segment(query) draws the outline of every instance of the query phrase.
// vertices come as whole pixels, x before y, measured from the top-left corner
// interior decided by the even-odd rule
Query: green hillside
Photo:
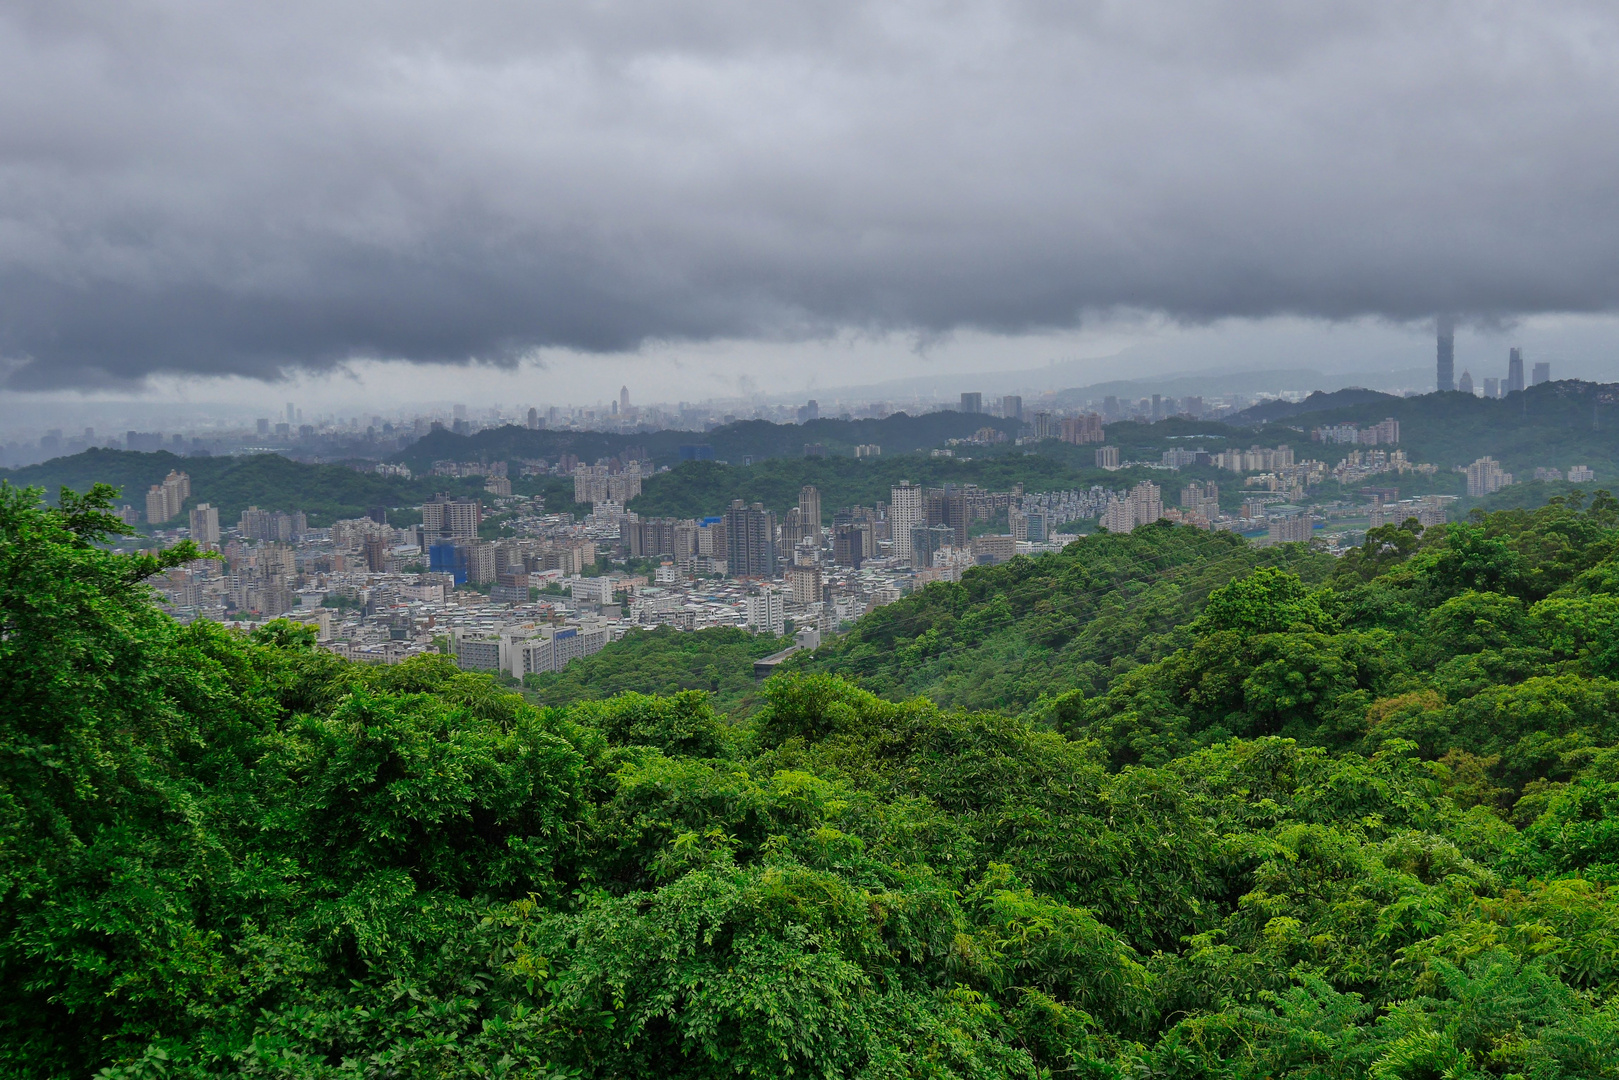
[[[1083,635],[1108,619],[1123,657],[1018,717],[882,699],[832,675],[800,672],[770,681],[751,720],[728,725],[699,690],[659,698],[634,693],[540,709],[435,655],[390,668],[351,665],[313,647],[307,628],[275,623],[253,637],[168,620],[139,583],[164,563],[105,552],[104,494],[41,510],[29,494],[0,484],[0,821],[0,1068],[23,1077],[424,1076],[1220,1077],[1619,1077],[1619,572],[1619,503],[1602,493],[1416,533],[1388,526],[1336,564],[1284,548],[1263,566],[1235,540],[1161,526],[973,574],[958,590],[928,590],[856,630],[870,657],[942,638],[971,651],[968,623],[1022,625],[1024,640]]]
[[[633,631],[593,655],[573,660],[560,672],[525,677],[529,700],[545,706],[560,706],[627,693],[670,695],[695,689],[707,693],[716,712],[741,714],[753,711],[763,699],[752,669],[753,662],[791,645],[793,640],[731,627],[684,632],[664,626],[650,631]]]
[[[1598,482],[1611,484],[1619,479],[1619,384],[1599,384],[1569,380],[1543,384],[1501,399],[1487,399],[1459,393],[1431,394],[1408,398],[1381,395],[1370,403],[1299,412],[1274,419],[1268,434],[1289,426],[1307,433],[1317,427],[1347,422],[1368,424],[1390,416],[1401,422],[1401,446],[1412,460],[1435,463],[1447,469],[1489,454],[1523,479],[1531,476],[1535,467],[1555,467],[1566,471],[1571,465],[1584,464],[1594,469]]]
[[[999,566],[972,568],[958,584],[937,583],[866,615],[851,631],[817,650],[803,669],[840,675],[886,698],[901,699],[923,695],[947,707],[1020,712],[1044,698],[1079,688],[1097,694],[1120,674],[1182,645],[1190,635],[1175,628],[1185,625],[1213,589],[1258,566],[1281,566],[1313,583],[1332,572],[1333,557],[1298,544],[1258,549],[1237,535],[1174,526],[1167,521],[1123,535],[1098,534],[1069,545],[1062,553],[1018,558]]]
[[[1181,593],[1164,619],[1118,623],[1132,662],[1017,717],[880,698],[832,675],[801,672],[770,681],[752,718],[728,724],[700,690],[663,697],[629,694],[540,709],[435,655],[387,668],[352,665],[314,647],[308,628],[276,622],[250,638],[202,621],[182,628],[156,609],[141,581],[164,563],[107,553],[102,495],[42,510],[29,493],[0,491],[0,1059],[16,1077],[482,1077],[1169,1078],[1619,1078],[1619,504],[1604,494],[1425,531],[1377,530],[1320,584],[1164,528],[1075,549],[1102,613],[1152,589],[1141,567],[1162,552]],[[1022,567],[958,611],[960,623],[1016,601]],[[1016,621],[1052,626],[1082,593]]]
[[[185,509],[204,502],[219,508],[221,524],[232,524],[250,504],[271,510],[304,510],[313,525],[365,514],[371,507],[413,508],[439,491],[480,493],[483,481],[440,478],[390,479],[340,466],[305,464],[274,454],[233,457],[181,457],[165,452],[135,452],[95,449],[15,470],[0,470],[0,478],[19,486],[41,486],[52,499],[63,485],[81,491],[100,481],[121,490],[118,498],[144,513],[146,490],[176,468],[191,476],[192,496]]]

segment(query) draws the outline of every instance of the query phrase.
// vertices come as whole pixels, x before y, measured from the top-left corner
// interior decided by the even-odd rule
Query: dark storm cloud
[[[556,4],[65,2],[0,4],[0,350],[12,388],[108,384],[166,371],[271,375],[361,356],[503,363],[538,345],[617,351],[651,339],[812,336],[851,328],[939,334],[961,326],[1011,332],[1071,325],[1087,311],[1138,307],[1189,320],[1277,314],[1419,318],[1439,309],[1490,316],[1615,309],[1619,294],[1619,13],[1603,3],[1237,2],[763,4],[735,2]]]

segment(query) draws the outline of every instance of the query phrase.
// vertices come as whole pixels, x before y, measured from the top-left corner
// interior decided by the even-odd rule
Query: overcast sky
[[[763,4],[755,2],[433,3],[0,0],[0,376],[9,392],[166,392],[177,376],[218,376],[222,394],[270,377],[334,390],[358,378],[507,393],[511,378],[580,366],[604,383],[661,363],[699,398],[752,378],[761,390],[860,381],[937,364],[1024,365],[1174,339],[1185,357],[1241,327],[1313,327],[1325,340],[1409,341],[1419,365],[1433,312],[1458,311],[1486,335],[1525,326],[1580,326],[1578,365],[1600,375],[1619,343],[1619,8],[1611,3],[1396,0]],[[457,376],[442,364],[483,364]]]

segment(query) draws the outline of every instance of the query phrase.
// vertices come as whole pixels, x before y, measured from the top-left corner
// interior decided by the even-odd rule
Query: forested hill
[[[317,526],[338,518],[363,516],[371,507],[413,508],[438,491],[477,493],[482,491],[482,481],[429,477],[404,480],[334,465],[312,465],[269,453],[238,457],[182,457],[164,451],[142,452],[94,449],[15,470],[0,470],[0,477],[16,486],[40,486],[52,500],[63,485],[82,492],[95,483],[107,483],[120,490],[119,499],[144,512],[146,491],[173,470],[183,471],[191,477],[192,495],[184,509],[205,502],[220,509],[221,525],[232,524],[249,505],[278,510],[303,510]]]
[[[1570,465],[1585,464],[1595,469],[1599,482],[1612,483],[1619,475],[1619,385],[1568,380],[1541,384],[1497,400],[1455,392],[1429,394],[1405,399],[1380,394],[1370,402],[1337,406],[1337,395],[1325,396],[1317,404],[1335,407],[1313,408],[1308,401],[1292,408],[1288,416],[1276,417],[1272,405],[1258,407],[1233,419],[1273,420],[1271,431],[1290,426],[1305,434],[1318,427],[1344,423],[1371,424],[1389,416],[1401,422],[1401,446],[1413,461],[1433,462],[1447,469],[1489,454],[1519,476],[1542,466],[1566,470]]]
[[[802,665],[805,669],[841,675],[884,697],[900,699],[923,695],[947,707],[1020,712],[1042,699],[1080,688],[1089,695],[1103,691],[1118,674],[1172,652],[1192,638],[1186,625],[1212,590],[1258,566],[1284,567],[1312,584],[1323,581],[1334,569],[1333,557],[1299,544],[1257,549],[1235,534],[1174,527],[1168,521],[1120,535],[1102,534],[1083,538],[1060,553],[1018,558],[997,566],[971,568],[959,584],[936,583],[865,616],[848,632],[819,649]]]
[[[715,459],[739,464],[746,458],[803,458],[806,444],[820,443],[830,456],[852,456],[857,445],[876,444],[887,454],[907,454],[942,446],[951,438],[968,436],[985,426],[1016,435],[1017,422],[980,414],[940,411],[914,416],[901,412],[882,419],[841,420],[820,419],[800,424],[777,424],[762,420],[742,420],[704,432],[673,430],[620,433],[562,430],[532,430],[510,425],[465,436],[438,429],[391,458],[424,472],[437,460],[486,461],[545,458],[553,460],[567,452],[586,462],[621,455],[631,446],[645,451],[658,465],[681,461],[680,447],[703,444],[711,449]]]
[[[179,1078],[818,1077],[1401,1080],[1619,1077],[1619,508],[1606,494],[1424,531],[1382,527],[1317,585],[1279,567],[1222,566],[1230,548],[1182,549],[1160,572],[1180,582],[1179,615],[1127,625],[1139,664],[1015,716],[880,698],[832,675],[798,673],[765,683],[763,707],[743,724],[716,717],[704,693],[620,696],[541,709],[436,655],[389,667],[353,665],[315,647],[309,627],[274,622],[250,637],[201,621],[182,628],[156,609],[142,579],[196,552],[137,558],[107,552],[104,497],[71,498],[55,510],[0,484],[0,1072],[17,1077]],[[1140,567],[1178,528],[1091,550],[1097,611],[1125,606],[1152,582]]]

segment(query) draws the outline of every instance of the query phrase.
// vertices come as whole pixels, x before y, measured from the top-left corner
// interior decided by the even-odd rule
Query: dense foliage
[[[1607,497],[1430,531],[1379,530],[1318,585],[1275,565],[1237,564],[1180,625],[1138,631],[1161,640],[1099,692],[1074,691],[1020,717],[885,700],[832,675],[802,673],[768,682],[764,707],[744,726],[721,723],[703,693],[619,697],[540,710],[435,656],[384,669],[349,665],[313,648],[306,630],[281,622],[248,639],[204,623],[179,628],[142,598],[138,580],[158,566],[104,553],[95,496],[46,511],[12,488],[0,488],[0,1063],[12,1075],[364,1077],[420,1076],[1215,1077],[1618,1077],[1619,1064],[1619,508]],[[1116,562],[1124,548],[1081,547]]]
[[[625,693],[670,694],[701,689],[710,695],[713,708],[720,713],[749,712],[762,701],[753,672],[753,662],[791,645],[793,640],[727,626],[682,633],[666,626],[650,630],[633,631],[596,654],[571,661],[562,671],[525,677],[531,699],[545,706],[558,706]]]
[[[1258,424],[1268,421],[1275,426],[1264,431],[1271,436],[1290,427],[1306,433],[1321,426],[1345,423],[1371,424],[1389,416],[1401,421],[1402,446],[1413,461],[1435,462],[1445,469],[1490,454],[1521,479],[1527,479],[1536,467],[1555,467],[1565,471],[1576,463],[1592,467],[1599,482],[1611,483],[1619,471],[1619,458],[1612,432],[1619,419],[1619,385],[1567,380],[1533,386],[1496,400],[1455,392],[1402,397],[1361,390],[1314,395],[1300,403],[1268,402],[1251,408],[1232,422]],[[1505,360],[1502,356],[1500,374],[1505,375]]]
[[[1167,521],[1123,535],[1098,534],[1069,545],[1062,553],[1019,558],[998,566],[972,568],[958,584],[937,583],[867,615],[849,632],[820,648],[804,667],[845,676],[887,698],[923,695],[951,707],[1019,711],[1042,699],[1077,689],[1095,695],[1130,668],[1161,657],[1192,641],[1191,618],[1211,590],[1257,566],[1284,566],[1310,583],[1322,581],[1334,567],[1332,557],[1299,544],[1258,550],[1236,535],[1174,527]]]

